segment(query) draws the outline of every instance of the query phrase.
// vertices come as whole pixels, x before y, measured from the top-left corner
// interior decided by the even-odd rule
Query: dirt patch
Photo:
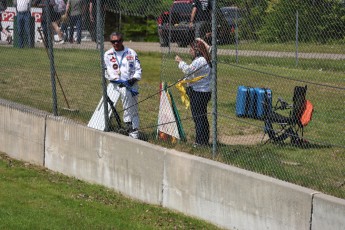
[[[268,136],[263,134],[264,133],[256,133],[258,134],[242,135],[236,135],[232,136],[222,135],[218,136],[218,138],[219,142],[228,145],[254,145],[258,144],[263,143],[267,140],[268,140]]]

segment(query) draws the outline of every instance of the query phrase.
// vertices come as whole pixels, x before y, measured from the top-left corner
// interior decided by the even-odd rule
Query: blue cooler
[[[254,108],[255,107],[254,104],[255,93],[254,88],[243,86],[239,86],[238,89],[236,100],[236,115],[240,117],[254,117],[255,113]]]
[[[272,91],[267,88],[261,88],[257,87],[255,88],[244,86],[239,86],[236,99],[236,115],[239,117],[247,117],[261,119],[265,116],[265,108],[267,108],[267,112],[271,112],[272,108]]]
[[[255,94],[255,118],[262,119],[265,114],[265,108],[269,109],[268,110],[267,112],[271,112],[272,108],[272,93],[270,89],[266,88],[254,88]],[[267,106],[265,106],[265,103],[267,103]]]

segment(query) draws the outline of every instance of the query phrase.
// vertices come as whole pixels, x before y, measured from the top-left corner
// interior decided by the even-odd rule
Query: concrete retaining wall
[[[194,216],[200,217],[231,229],[246,229],[244,230],[271,229],[287,230],[296,229],[309,229],[309,225],[311,210],[311,199],[312,195],[315,191],[291,184],[258,174],[250,172],[231,166],[181,153],[172,150],[166,161],[166,173],[167,189],[163,195],[164,199],[164,206],[175,209]]]
[[[312,224],[312,230],[323,230],[327,229],[338,230],[345,230],[345,200],[337,198],[323,194],[316,194],[313,200]]]
[[[47,123],[45,161],[47,168],[91,182],[101,184],[114,189],[132,197],[154,204],[160,204],[162,199],[163,163],[163,159],[165,154],[163,149],[144,142],[130,139],[125,136],[112,133],[106,133],[68,122],[52,117],[47,117]]]
[[[44,165],[44,151],[45,129],[45,120],[48,113],[40,111],[21,105],[17,104],[1,99],[0,100],[0,151],[7,153],[11,157],[39,165]]]
[[[276,229],[297,230],[344,229],[345,223],[345,201],[305,188],[210,160],[171,150],[113,133],[100,132],[75,123],[71,121],[26,108],[0,100],[0,151],[5,152],[12,157],[44,166],[52,170],[87,181],[103,185],[116,190],[124,194],[151,204],[158,204],[208,221],[224,228],[245,230]]]

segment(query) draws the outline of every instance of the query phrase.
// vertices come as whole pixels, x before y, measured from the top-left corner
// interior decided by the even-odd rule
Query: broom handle
[[[61,90],[64,98],[67,105],[68,109],[70,109],[70,107],[64,91],[58,76],[54,67],[54,74],[57,80]],[[43,38],[42,32],[39,26],[38,31],[45,47],[46,52],[49,58],[49,56],[47,43],[46,41],[44,36]]]

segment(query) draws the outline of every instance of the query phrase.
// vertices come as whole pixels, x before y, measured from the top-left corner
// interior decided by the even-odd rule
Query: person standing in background
[[[77,36],[76,43],[79,44],[81,43],[82,22],[82,5],[84,1],[82,0],[68,0],[67,3],[66,9],[66,13],[69,12],[69,23],[70,27],[69,34],[69,42],[72,43],[74,42],[74,26],[76,27],[77,31]]]
[[[96,42],[97,40],[97,0],[90,0],[89,3],[89,8],[90,22],[90,26],[89,30],[91,35],[92,41]],[[100,0],[99,3],[100,3],[101,13],[100,15],[101,19],[102,28],[104,28],[105,14],[106,10],[106,5],[105,0]]]
[[[211,12],[211,5],[209,0],[194,0],[193,2],[193,6],[190,21],[190,27],[194,27],[195,37],[196,38],[201,38],[205,39],[206,32],[212,31],[211,30],[211,19],[212,21]]]
[[[44,41],[48,41],[48,30],[51,31],[51,38],[52,42],[54,40],[54,36],[53,31],[52,32],[48,26],[47,17],[49,14],[50,18],[50,25],[53,30],[58,34],[59,39],[56,44],[60,44],[64,43],[63,38],[63,34],[60,29],[58,25],[59,22],[61,17],[61,13],[57,12],[60,11],[64,6],[64,2],[62,3],[58,0],[33,0],[32,6],[36,6],[42,8],[42,15],[41,22],[43,33],[43,37],[41,38],[46,40]]]
[[[138,84],[137,82],[141,79],[142,71],[139,59],[136,52],[134,50],[123,45],[123,35],[117,32],[113,32],[110,36],[110,41],[113,47],[104,53],[104,63],[107,71],[106,78],[109,80],[113,90],[117,91],[120,94],[124,112],[123,115],[123,119],[126,125],[128,130],[129,136],[135,139],[139,139],[139,128],[138,97]]]
[[[69,12],[66,11],[66,8],[67,0],[63,0],[65,4],[65,9],[62,13],[61,11],[61,19],[60,24],[61,28],[60,28],[62,33],[64,34],[64,42],[70,41],[69,40],[68,30],[69,22]]]
[[[61,20],[61,16],[66,13],[66,5],[64,1],[65,0],[55,0],[54,10],[52,13],[51,19],[52,21],[52,27],[58,36],[59,40],[55,42],[57,43],[55,44],[63,44],[64,42],[64,36],[62,30],[60,30],[59,24]]]
[[[35,6],[42,8],[42,18],[41,22],[43,33],[43,38],[41,39],[45,39],[46,43],[46,45],[50,44],[51,41],[48,41],[48,31],[52,32],[51,31],[49,27],[48,29],[48,24],[47,20],[48,14],[50,18],[49,24],[50,22],[49,26],[51,26],[51,17],[52,13],[54,10],[53,8],[55,4],[55,1],[53,0],[33,0],[33,1],[32,5]],[[53,37],[50,33],[51,39],[52,41]]]
[[[30,0],[14,0],[14,6],[16,7],[17,15],[17,26],[18,40],[19,48],[24,48],[25,44],[27,44],[29,48],[33,43],[32,42],[31,31],[31,23],[30,25],[31,19],[31,7],[32,1]],[[23,39],[26,38],[26,40]]]

